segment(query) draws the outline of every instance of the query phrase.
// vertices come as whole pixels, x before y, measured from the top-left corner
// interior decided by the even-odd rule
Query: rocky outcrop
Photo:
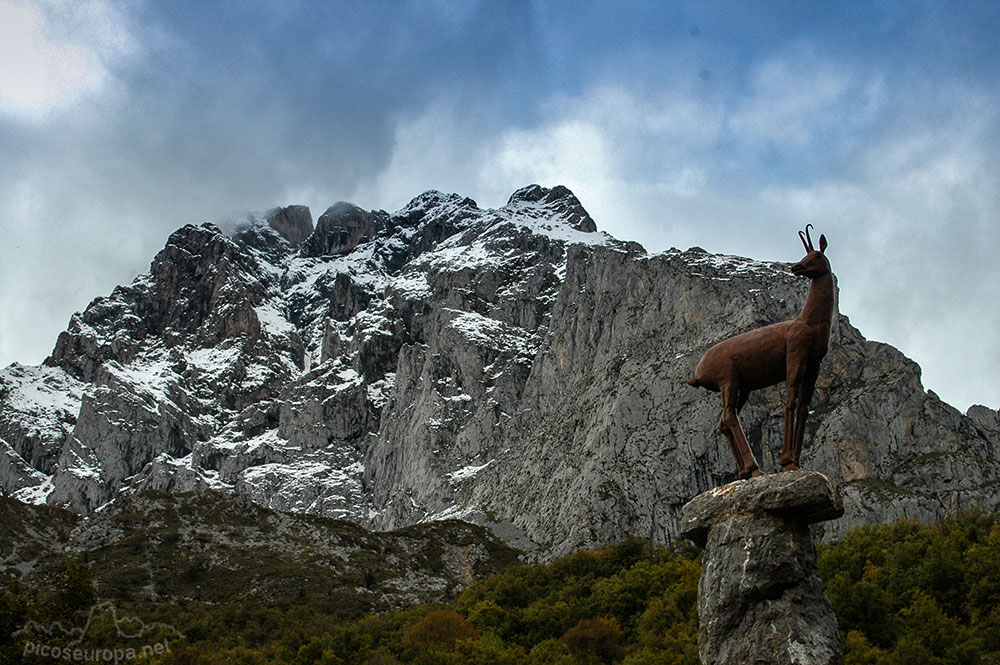
[[[701,494],[683,507],[680,531],[704,550],[703,566],[698,595],[700,661],[714,665],[743,665],[747,663],[766,663],[776,665],[837,665],[842,661],[837,621],[818,574],[815,552],[808,525],[843,515],[842,499],[827,477],[814,472],[797,471],[732,483]]]
[[[311,213],[308,207],[300,205],[293,205],[269,210],[265,217],[268,225],[276,231],[289,243],[293,246],[298,246],[310,236],[314,230]]]
[[[315,230],[304,243],[303,253],[307,256],[343,255],[349,253],[363,242],[372,240],[379,232],[385,230],[389,215],[381,211],[374,212],[363,210],[352,204],[344,202],[339,202],[326,210],[319,219]]]
[[[509,199],[507,205],[514,206],[519,202],[523,202],[531,204],[538,203],[547,204],[551,210],[563,218],[570,227],[583,232],[595,232],[597,228],[596,224],[577,198],[565,186],[557,186],[551,189],[545,188],[538,185],[531,185],[515,191]]]
[[[392,214],[338,203],[324,213],[313,230],[308,209],[293,206],[251,216],[228,235],[212,224],[181,227],[152,261],[151,270],[75,315],[42,368],[14,365],[0,372],[0,485],[4,493],[89,514],[115,498],[146,488],[183,491],[206,487],[235,492],[277,509],[328,515],[386,530],[454,516],[489,525],[541,559],[637,535],[662,543],[677,539],[680,508],[693,496],[734,479],[728,447],[717,430],[719,398],[685,385],[701,353],[722,338],[798,314],[808,287],[782,264],[709,254],[696,248],[652,254],[600,232],[577,198],[565,187],[518,189],[500,209],[482,209],[470,198],[430,190]],[[826,474],[843,491],[845,516],[821,525],[826,537],[836,537],[853,525],[907,517],[930,520],[962,507],[1000,508],[1000,414],[978,406],[965,417],[922,388],[919,368],[890,346],[868,341],[837,313],[808,421],[803,464]],[[765,470],[774,470],[783,434],[784,394],[779,387],[755,393],[740,415],[752,447]]]

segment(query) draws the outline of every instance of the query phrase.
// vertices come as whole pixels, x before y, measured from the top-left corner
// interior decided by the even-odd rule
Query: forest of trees
[[[167,645],[158,652],[138,655],[136,662],[188,664],[285,663],[293,665],[385,664],[550,664],[697,665],[697,590],[701,552],[688,547],[666,548],[631,540],[599,550],[583,550],[545,565],[519,565],[470,586],[447,604],[418,606],[387,614],[348,616],[309,597],[270,603],[257,599],[235,598],[225,603],[115,601],[119,616],[136,615],[150,628],[145,641]],[[1000,664],[1000,518],[969,511],[929,526],[910,522],[857,528],[839,542],[818,547],[819,568],[839,621],[847,665],[891,665]],[[41,584],[12,584],[0,594],[0,663],[55,662],[51,654],[26,653],[25,632],[14,634],[29,621],[83,625],[98,599],[88,567],[66,559]],[[107,614],[93,614],[86,639],[107,654],[123,641]],[[72,662],[73,652],[64,652],[63,662]]]

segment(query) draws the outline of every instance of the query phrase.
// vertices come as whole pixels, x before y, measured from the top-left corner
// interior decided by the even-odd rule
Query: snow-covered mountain
[[[808,288],[782,265],[676,249],[655,255],[601,232],[570,190],[532,185],[515,192],[504,207],[486,211],[462,196],[427,191],[393,214],[336,203],[313,224],[309,209],[294,205],[252,217],[227,235],[211,223],[178,229],[144,274],[75,314],[42,367],[14,364],[0,372],[0,479],[4,495],[92,514],[114,498],[146,488],[180,491],[205,487],[235,492],[271,508],[346,518],[378,530],[452,516],[489,525],[509,542],[547,556],[636,534],[663,541],[675,538],[679,506],[699,492],[732,478],[733,463],[717,430],[718,398],[683,385],[705,347],[738,331],[797,315]],[[965,417],[921,388],[918,367],[888,345],[868,342],[839,314],[813,405],[803,464],[832,476],[844,488],[848,514],[829,528],[833,536],[855,523],[907,516],[930,518],[967,505],[1000,505],[1000,413],[976,406]],[[773,470],[782,434],[782,391],[777,387],[752,398],[741,418],[765,470]]]

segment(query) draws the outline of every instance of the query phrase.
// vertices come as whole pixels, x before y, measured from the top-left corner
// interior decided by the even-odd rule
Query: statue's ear
[[[821,253],[824,253],[826,248],[828,245],[825,235],[821,234],[819,244],[819,248]]]

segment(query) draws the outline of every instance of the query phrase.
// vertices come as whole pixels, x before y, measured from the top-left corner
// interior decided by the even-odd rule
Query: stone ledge
[[[703,548],[712,526],[723,519],[749,513],[766,513],[808,524],[838,518],[844,514],[842,497],[827,477],[817,472],[799,470],[738,481],[719,487],[699,495],[683,507],[680,518],[680,532],[687,538]]]

